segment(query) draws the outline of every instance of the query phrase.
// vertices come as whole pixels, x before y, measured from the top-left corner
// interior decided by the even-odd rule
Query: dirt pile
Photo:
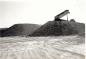
[[[40,27],[40,25],[34,24],[16,24],[7,29],[3,30],[1,30],[1,36],[4,36],[2,37],[7,36],[24,36],[30,34],[34,31]]]
[[[61,21],[50,21],[45,24],[38,29],[36,31],[29,35],[30,36],[52,36],[65,35],[70,35],[77,34],[85,32],[85,24],[76,22],[64,21],[65,20]]]

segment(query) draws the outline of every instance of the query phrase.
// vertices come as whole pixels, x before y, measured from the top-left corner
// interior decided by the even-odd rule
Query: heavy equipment
[[[61,13],[55,16],[55,21],[61,21],[61,19],[59,19],[66,15],[70,13],[69,10],[66,10]],[[67,19],[68,21],[68,17],[67,15]]]

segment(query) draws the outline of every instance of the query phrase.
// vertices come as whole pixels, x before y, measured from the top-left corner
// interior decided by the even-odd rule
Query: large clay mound
[[[5,30],[3,30],[2,29],[1,34],[4,38],[4,36],[24,36],[30,34],[34,31],[40,27],[40,25],[34,24],[16,24],[14,25],[9,28]]]
[[[85,24],[76,22],[64,21],[65,20],[61,21],[50,21],[45,24],[38,29],[36,31],[29,35],[30,36],[52,36],[65,35],[71,35],[75,34],[84,33],[85,31]]]

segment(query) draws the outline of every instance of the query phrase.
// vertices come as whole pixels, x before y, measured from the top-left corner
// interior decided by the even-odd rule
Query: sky
[[[53,21],[55,16],[67,9],[70,11],[70,14],[68,14],[69,21],[71,19],[75,19],[77,22],[86,23],[85,19],[86,21],[85,13],[86,15],[86,0],[0,0],[0,28],[9,27],[13,25],[13,24],[22,23],[30,23],[39,24],[43,24],[49,21]],[[66,19],[67,17],[65,16],[61,19]]]

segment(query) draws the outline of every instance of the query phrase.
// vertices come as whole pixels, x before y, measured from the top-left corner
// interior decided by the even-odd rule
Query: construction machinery
[[[66,10],[61,13],[55,16],[55,21],[61,21],[61,19],[59,19],[66,15],[70,13],[69,10]],[[68,17],[67,15],[67,19],[68,21]]]

